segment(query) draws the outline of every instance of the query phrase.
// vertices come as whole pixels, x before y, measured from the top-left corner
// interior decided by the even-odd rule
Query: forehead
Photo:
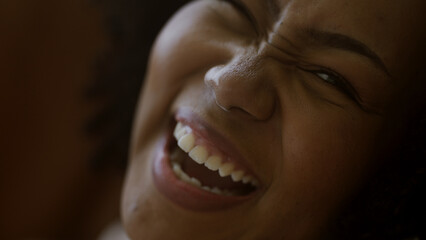
[[[258,1],[252,0],[253,4],[266,10],[267,16],[264,17],[275,32],[283,34],[291,34],[302,28],[309,28],[338,33],[346,35],[356,39],[363,43],[374,51],[383,61],[390,71],[393,76],[401,75],[408,66],[413,66],[412,61],[418,56],[420,56],[418,47],[423,46],[422,40],[425,38],[425,28],[423,27],[425,18],[424,10],[426,5],[424,1],[418,0],[409,0],[405,1],[395,0],[285,0],[262,0]]]

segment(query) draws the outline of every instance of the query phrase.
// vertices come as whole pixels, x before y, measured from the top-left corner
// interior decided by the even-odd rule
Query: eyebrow
[[[303,28],[302,33],[308,37],[310,41],[312,41],[316,44],[330,48],[334,48],[356,53],[365,57],[372,61],[375,66],[384,72],[390,77],[391,77],[389,72],[386,66],[378,55],[365,44],[360,41],[346,35],[309,28],[304,30]]]
[[[308,37],[308,39],[314,42],[318,45],[321,45],[326,47],[339,49],[356,53],[365,57],[369,59],[373,63],[375,67],[382,71],[390,78],[392,77],[386,66],[380,57],[372,50],[365,44],[358,40],[346,35],[324,31],[319,30],[311,28],[306,28],[301,31],[303,35]],[[274,19],[278,19],[280,13],[280,9],[278,5],[276,0],[266,0],[267,6]],[[284,36],[280,36],[281,38],[286,39]]]

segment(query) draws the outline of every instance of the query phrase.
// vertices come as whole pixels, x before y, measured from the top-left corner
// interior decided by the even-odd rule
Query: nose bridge
[[[219,65],[212,68],[205,74],[205,82],[214,92],[216,102],[223,110],[230,111],[239,109],[258,120],[266,120],[271,116],[274,110],[275,99],[271,85],[268,81],[264,68],[264,63],[257,54],[249,53],[234,56],[231,61],[224,65]]]

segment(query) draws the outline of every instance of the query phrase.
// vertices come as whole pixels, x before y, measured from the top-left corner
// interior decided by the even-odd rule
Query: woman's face
[[[404,109],[407,94],[400,89],[407,89],[416,61],[413,57],[419,42],[418,31],[413,26],[418,25],[419,1],[360,0],[356,1],[328,0],[269,0],[206,0],[191,3],[176,14],[160,34],[152,51],[146,83],[137,112],[132,141],[131,158],[123,199],[122,211],[125,228],[132,239],[277,239],[311,239],[322,238],[328,235],[333,222],[346,201],[358,191],[375,169],[386,161],[385,149],[397,134],[396,119]]]

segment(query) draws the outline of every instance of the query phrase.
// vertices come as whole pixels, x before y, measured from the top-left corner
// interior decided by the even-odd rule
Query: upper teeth
[[[254,186],[258,186],[258,181],[251,175],[247,173],[240,169],[236,169],[235,165],[230,162],[224,162],[221,156],[217,154],[210,154],[205,146],[199,145],[196,144],[196,136],[192,133],[192,129],[189,127],[184,125],[179,121],[176,126],[174,131],[174,135],[178,143],[178,145],[183,151],[187,152],[190,158],[199,164],[203,164],[209,169],[213,171],[217,171],[221,177],[231,176],[232,180],[235,182],[251,183]]]

